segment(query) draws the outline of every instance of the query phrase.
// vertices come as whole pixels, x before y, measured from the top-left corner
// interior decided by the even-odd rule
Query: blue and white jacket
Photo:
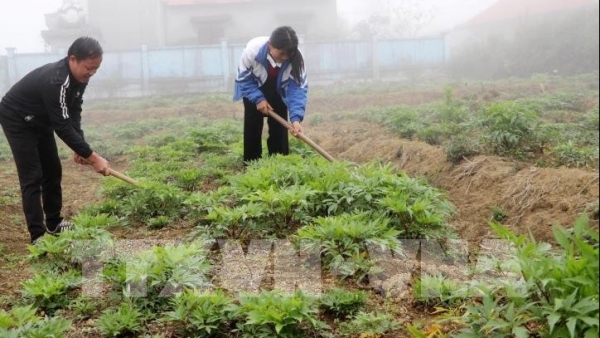
[[[249,41],[242,54],[237,73],[233,100],[236,101],[245,97],[254,104],[256,104],[266,99],[259,88],[266,82],[268,75],[268,67],[270,62],[274,62],[268,52],[268,45],[269,37],[258,37]],[[301,73],[300,86],[294,79],[291,74],[291,65],[288,59],[281,66],[276,83],[277,92],[283,100],[288,108],[290,122],[302,121],[304,117],[307,102],[308,84],[307,78],[305,70]]]

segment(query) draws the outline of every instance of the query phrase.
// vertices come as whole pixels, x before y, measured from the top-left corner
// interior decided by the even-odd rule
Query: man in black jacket
[[[10,146],[16,166],[21,190],[23,209],[31,240],[35,244],[37,240],[47,232],[58,233],[73,225],[63,220],[61,215],[62,205],[62,168],[54,135],[55,132],[68,147],[74,151],[74,161],[79,164],[91,164],[96,172],[106,176],[111,173],[108,161],[93,151],[85,140],[81,125],[82,97],[88,82],[101,65],[103,51],[97,40],[87,37],[80,37],[70,46],[67,56],[57,62],[44,65],[28,73],[7,92],[0,103],[0,123]]]

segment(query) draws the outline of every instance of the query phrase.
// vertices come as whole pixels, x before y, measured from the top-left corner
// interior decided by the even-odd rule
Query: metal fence
[[[221,44],[154,49],[143,46],[135,50],[105,51],[102,66],[92,80],[92,84],[86,91],[86,98],[131,97],[200,92],[226,92],[231,90],[238,61],[244,48],[243,44],[230,44],[223,40]],[[443,65],[446,59],[446,48],[443,36],[429,38],[388,40],[306,42],[301,45],[310,82],[315,83],[358,78],[365,79],[377,79],[398,76],[407,71],[417,69],[434,69]],[[19,54],[8,48],[6,56],[0,56],[0,94],[2,95],[17,81],[34,68],[63,58],[67,52],[56,54],[47,53],[27,54]]]

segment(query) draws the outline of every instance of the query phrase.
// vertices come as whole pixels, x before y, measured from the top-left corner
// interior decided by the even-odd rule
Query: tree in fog
[[[377,7],[381,9],[373,13],[367,18],[360,21],[350,29],[349,37],[359,39],[366,39],[377,38],[381,39],[392,38],[407,38],[417,36],[421,29],[422,29],[433,20],[433,8],[429,5],[417,0],[387,0],[384,5]]]

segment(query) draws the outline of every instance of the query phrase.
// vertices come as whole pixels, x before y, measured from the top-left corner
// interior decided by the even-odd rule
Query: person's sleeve
[[[70,104],[65,101],[67,88],[69,87],[69,76],[61,83],[52,82],[45,88],[43,94],[44,104],[47,110],[52,127],[59,138],[71,149],[79,155],[85,158],[89,157],[93,152],[90,146],[85,140],[81,126],[81,114],[83,101],[81,95]]]
[[[307,78],[306,71],[301,72],[301,77],[300,81],[296,81],[295,79],[291,78],[288,85],[287,94],[287,104],[289,112],[290,120],[292,123],[297,121],[302,122],[304,118],[308,97],[308,82]]]
[[[253,68],[261,65],[257,65],[256,61],[254,60],[255,56],[253,52],[251,52],[250,48],[246,48],[242,54],[238,68],[235,83],[235,91],[234,100],[238,100],[242,98],[245,98],[255,104],[265,100],[264,94],[260,91],[258,83],[253,72]]]

